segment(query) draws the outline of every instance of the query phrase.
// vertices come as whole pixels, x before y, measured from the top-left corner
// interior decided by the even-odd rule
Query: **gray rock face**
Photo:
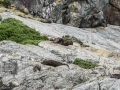
[[[51,57],[52,60],[55,60],[54,55],[55,55],[56,58],[58,56],[50,52],[49,50],[41,48],[41,47],[29,45],[21,45],[11,41],[4,41],[0,42],[0,50],[1,54],[0,59],[0,70],[3,70],[1,71],[0,72],[0,76],[2,77],[2,81],[4,85],[5,86],[0,87],[1,88],[7,88],[11,87],[14,90],[28,90],[39,89],[48,90],[57,88],[60,89],[72,89],[72,87],[80,83],[84,82],[90,78],[86,75],[88,75],[87,73],[89,72],[90,75],[90,71],[89,69],[88,72],[81,74],[83,72],[85,72],[85,69],[79,68],[78,66],[72,65],[74,66],[70,65],[70,69],[66,66],[60,66],[56,68],[50,66],[42,65],[40,62]],[[34,72],[33,69],[36,64],[40,65],[41,67],[40,71]],[[16,71],[16,73],[14,74],[10,72],[12,71]],[[58,62],[60,57],[58,57],[57,60]],[[14,61],[17,65],[18,66],[14,65]],[[9,68],[7,67],[9,64]],[[44,57],[45,55],[46,57],[46,58]],[[3,48],[6,47],[8,48]],[[50,53],[47,53],[48,52]],[[12,68],[14,69],[11,69]],[[15,69],[17,70],[14,70]],[[70,75],[72,76],[69,76]]]
[[[81,1],[77,0],[79,1],[69,0],[33,0],[35,1],[31,0],[9,0],[13,3],[19,8],[21,8],[23,6],[27,7],[32,15],[34,16],[48,19],[51,18],[54,22],[66,24],[69,24],[76,27],[79,27],[82,17],[83,18],[89,15],[98,13],[98,12],[102,11],[104,7],[106,7],[109,1],[110,0],[86,0],[89,2],[83,1]],[[100,16],[103,17],[103,15]]]
[[[90,28],[86,28],[82,29],[63,25],[52,23],[44,23],[33,20],[27,18],[23,18],[15,15],[11,12],[5,12],[0,14],[2,18],[3,19],[11,17],[20,20],[25,24],[32,28],[36,29],[38,31],[42,34],[45,34],[51,37],[61,37],[64,35],[68,35],[73,36],[82,41],[86,44],[87,44],[91,47],[80,47],[80,45],[73,41],[73,45],[65,46],[58,44],[53,43],[52,41],[48,41],[42,42],[37,46],[31,45],[23,45],[16,43],[12,41],[1,41],[0,44],[0,84],[1,82],[0,90],[4,88],[8,89],[9,90],[43,90],[119,90],[120,86],[120,79],[110,78],[111,74],[115,74],[120,72],[120,62],[119,58],[120,48],[120,27],[116,26],[108,25],[109,26],[104,28],[102,27],[92,29]],[[73,62],[75,58],[81,58],[94,63],[97,63],[99,66],[95,68],[89,69],[84,69],[80,67],[77,65],[73,64]],[[41,61],[46,60],[44,59],[51,60],[55,60],[61,62],[67,63],[69,66],[69,69],[66,64],[58,67],[54,67],[46,65],[41,64]],[[114,56],[114,53],[116,53],[116,56]],[[107,52],[112,52],[110,54]],[[108,53],[109,55],[107,56]]]
[[[90,15],[89,15],[81,20],[80,26],[78,27],[83,28],[84,28],[87,27],[85,28],[92,27],[96,27],[101,26],[106,27],[107,25],[107,23],[104,16],[103,12],[102,11],[96,14]]]
[[[111,4],[115,7],[120,10],[120,1],[118,0],[110,0],[110,4]]]
[[[106,15],[107,23],[114,25],[120,26],[120,1],[118,0],[110,0],[110,3],[104,11],[105,17]],[[112,12],[112,13],[111,14],[111,12]]]

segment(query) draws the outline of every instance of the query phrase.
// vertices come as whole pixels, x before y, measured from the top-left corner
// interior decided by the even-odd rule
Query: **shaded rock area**
[[[81,19],[83,20],[81,20],[79,28],[83,28],[96,27],[101,26],[106,27],[107,25],[107,24],[106,20],[102,11],[98,13],[97,14],[89,15],[84,18]]]
[[[120,26],[120,1],[118,0],[110,0],[110,3],[104,11],[104,13],[106,17],[107,23],[114,25],[116,25]]]
[[[42,34],[44,35],[48,35],[50,37],[60,38],[63,36],[67,35],[76,37],[79,40],[88,45],[90,46],[88,47],[81,47],[78,43],[74,42],[73,41],[73,45],[64,46],[64,45],[57,44],[52,41],[47,41],[41,42],[38,46],[30,45],[23,45],[16,43],[12,41],[5,41],[5,40],[0,42],[0,90],[4,89],[13,90],[119,90],[120,86],[120,79],[115,77],[110,77],[114,75],[119,75],[120,71],[120,36],[119,38],[120,32],[120,26],[118,26],[108,25],[107,27],[89,28],[84,28],[84,29],[52,23],[43,23],[38,21],[32,20],[28,18],[24,18],[14,15],[11,11],[7,11],[0,14],[2,18],[3,19],[8,18],[10,17],[15,18],[21,21],[28,26],[38,31]],[[73,64],[75,58],[81,58],[90,62],[98,64],[98,67],[97,67],[90,69],[86,69],[82,68],[77,65]],[[54,61],[63,63],[68,65],[63,65],[55,67],[47,65],[48,64],[40,64],[45,60],[54,60]]]

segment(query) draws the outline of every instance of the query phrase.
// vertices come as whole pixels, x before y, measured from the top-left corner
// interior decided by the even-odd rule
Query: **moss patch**
[[[76,58],[74,62],[73,63],[80,66],[81,67],[87,69],[93,68],[99,66],[97,64],[93,64],[93,63],[79,58]]]
[[[39,32],[34,29],[30,28],[26,25],[25,25],[20,21],[13,18],[9,18],[4,20],[3,20],[0,25],[0,41],[5,40],[11,40],[21,44],[32,44],[36,45],[40,42],[46,40],[48,40],[47,36],[41,36]]]

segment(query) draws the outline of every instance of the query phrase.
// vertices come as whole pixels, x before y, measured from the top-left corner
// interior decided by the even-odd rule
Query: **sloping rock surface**
[[[59,24],[52,23],[50,24],[42,23],[38,21],[32,20],[28,18],[27,19],[25,18],[20,17],[15,15],[11,12],[7,11],[9,12],[5,12],[1,14],[2,18],[5,19],[3,18],[8,18],[10,17],[15,18],[21,21],[25,24],[32,28],[36,29],[38,31],[43,34],[45,34],[51,36],[57,37],[61,37],[65,35],[68,35],[73,36],[86,43],[90,44],[95,47],[96,45],[102,47],[106,48],[107,49],[111,49],[109,50],[113,49],[117,51],[120,51],[120,36],[119,38],[120,32],[120,26],[116,26],[108,25],[109,26],[104,28],[102,27],[95,28],[93,29],[89,28],[85,28],[81,29],[69,26],[67,26]]]
[[[10,41],[1,41],[0,44],[0,82],[2,86],[0,86],[0,90],[2,89],[15,90],[119,90],[120,86],[120,79],[112,78],[110,78],[111,74],[120,72],[120,61],[119,57],[120,49],[120,27],[116,26],[108,25],[108,27],[102,28],[102,27],[91,29],[92,28],[85,29],[87,28],[81,29],[77,28],[58,24],[50,23],[52,24],[47,24],[26,18],[23,18],[15,15],[11,12],[7,12],[1,13],[1,17],[4,19],[10,17],[15,18],[22,21],[25,24],[32,28],[34,28],[38,31],[43,34],[45,34],[51,37],[61,37],[64,35],[68,35],[73,36],[84,42],[86,44],[90,46],[91,47],[82,47],[74,42],[73,45],[65,46],[53,43],[52,41],[47,41],[39,43],[39,46],[29,45],[23,45]],[[79,66],[72,64],[75,58],[80,58],[85,59],[94,63],[97,63],[99,66],[95,68],[91,69],[84,69],[79,67]],[[57,67],[54,67],[40,64],[42,63],[40,62],[46,59],[49,60],[54,60],[66,63],[69,65],[69,68],[65,65]],[[36,70],[35,66],[39,67]],[[107,57],[108,52],[110,53]]]

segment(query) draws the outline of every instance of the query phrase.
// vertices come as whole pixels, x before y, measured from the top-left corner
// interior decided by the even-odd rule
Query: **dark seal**
[[[111,78],[115,78],[120,79],[120,74],[111,74]]]
[[[45,61],[41,62],[41,64],[45,65],[54,66],[52,67],[57,67],[63,65],[67,65],[69,69],[69,65],[64,63],[59,62],[54,60],[43,60]]]
[[[52,42],[57,43],[65,46],[72,45],[73,45],[73,41],[71,40],[66,40],[62,38],[54,38],[56,39],[51,39],[51,41],[54,41]]]
[[[52,20],[48,19],[40,19],[41,22],[46,23],[52,23]]]
[[[61,44],[65,46],[72,45],[73,45],[73,42],[70,40],[63,40],[63,42]]]

